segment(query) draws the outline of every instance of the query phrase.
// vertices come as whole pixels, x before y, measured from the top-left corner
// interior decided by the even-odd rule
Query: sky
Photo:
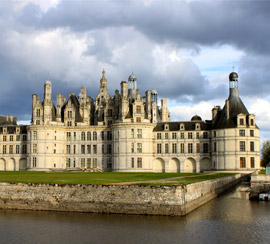
[[[38,94],[42,100],[44,83],[49,77],[52,83],[54,101],[58,92],[67,97],[70,91],[79,94],[81,86],[87,87],[87,94],[94,98],[98,93],[100,79],[104,67],[108,83],[109,94],[113,95],[116,89],[120,90],[120,81],[127,80],[132,70],[137,78],[141,96],[146,90],[157,89],[159,98],[167,98],[172,121],[189,121],[194,114],[200,115],[203,120],[211,119],[211,109],[216,105],[223,107],[228,95],[229,86],[228,75],[234,69],[239,75],[239,93],[249,112],[256,115],[256,122],[261,130],[261,140],[270,139],[270,67],[270,0],[218,0],[212,1],[202,0],[64,0],[0,0],[0,7],[0,114],[17,116],[19,123],[30,123],[31,117],[32,93]]]

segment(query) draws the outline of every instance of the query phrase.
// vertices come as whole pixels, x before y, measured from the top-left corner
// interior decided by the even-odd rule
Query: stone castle
[[[250,114],[239,97],[238,82],[238,73],[232,72],[229,76],[229,96],[223,108],[216,106],[212,109],[212,120],[203,121],[199,115],[192,116],[191,121],[170,122],[169,112],[166,99],[161,99],[161,105],[158,104],[158,94],[156,90],[146,91],[143,97],[137,87],[137,80],[133,72],[129,77],[128,82],[121,81],[121,93],[117,89],[114,95],[110,96],[107,89],[107,80],[103,69],[99,93],[94,99],[87,95],[86,87],[82,87],[79,95],[70,92],[68,100],[58,92],[55,105],[52,99],[52,85],[50,79],[44,83],[44,97],[43,101],[34,93],[32,97],[32,118],[31,125],[17,125],[16,117],[8,116],[0,116],[0,170],[38,170],[42,171],[83,170],[129,172],[199,172],[207,170],[252,170],[260,168],[259,130],[255,122],[255,115]]]

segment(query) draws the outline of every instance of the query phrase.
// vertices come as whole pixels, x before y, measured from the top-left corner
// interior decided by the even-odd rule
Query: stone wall
[[[251,178],[251,186],[249,198],[252,199],[257,199],[260,193],[264,193],[268,191],[270,191],[270,175],[266,175],[262,174],[260,175],[252,175]]]
[[[240,174],[222,178],[191,184],[184,186],[148,186],[126,185],[74,185],[40,184],[31,184],[19,183],[15,184],[7,183],[0,183],[0,208],[5,209],[51,210],[52,211],[67,211],[84,212],[107,213],[136,214],[165,215],[177,216],[184,215],[212,199],[239,181],[242,176]]]

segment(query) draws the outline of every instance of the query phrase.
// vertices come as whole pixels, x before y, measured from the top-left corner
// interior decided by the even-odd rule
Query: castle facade
[[[161,99],[161,105],[158,104],[158,94],[156,90],[148,91],[142,97],[137,86],[137,79],[132,73],[127,81],[121,81],[121,91],[116,90],[113,96],[109,95],[107,88],[107,80],[103,69],[100,82],[99,93],[94,99],[87,95],[86,87],[82,87],[78,96],[71,92],[67,98],[58,93],[55,105],[52,99],[52,85],[50,79],[44,83],[44,96],[43,101],[34,93],[32,97],[32,118],[31,125],[17,125],[16,119],[11,116],[0,116],[0,170],[37,170],[41,171],[58,170],[91,170],[129,172],[199,172],[207,170],[252,170],[260,168],[259,130],[255,122],[255,115],[249,113],[239,96],[238,83],[238,73],[232,72],[229,76],[229,96],[223,108],[216,106],[212,109],[212,120],[203,121],[199,115],[193,116],[190,121],[171,122],[166,99]]]

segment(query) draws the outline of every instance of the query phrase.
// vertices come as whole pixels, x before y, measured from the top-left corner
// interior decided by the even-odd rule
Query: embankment
[[[50,184],[0,183],[0,208],[5,209],[49,210],[50,211],[66,211],[83,212],[106,213],[135,214],[163,215],[180,216],[188,213],[214,198],[240,181],[241,175],[237,174],[221,178],[180,186],[150,186],[128,185],[66,185]]]

